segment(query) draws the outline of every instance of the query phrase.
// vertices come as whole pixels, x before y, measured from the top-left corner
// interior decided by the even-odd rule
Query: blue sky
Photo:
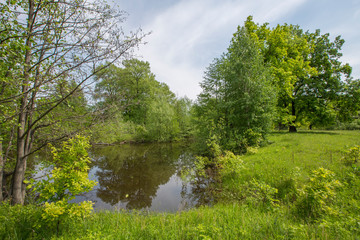
[[[333,39],[340,34],[345,41],[342,51],[343,53],[342,62],[350,64],[353,68],[353,78],[360,78],[360,0],[234,0],[113,0],[121,9],[126,11],[129,15],[125,24],[125,29],[135,29],[141,27],[144,32],[153,32],[144,40],[148,43],[140,46],[136,53],[139,58],[150,63],[152,72],[156,75],[156,79],[169,85],[170,89],[180,97],[185,95],[194,100],[201,91],[199,84],[202,80],[204,72],[213,59],[220,56],[228,47],[230,40],[238,25],[242,25],[249,15],[253,15],[254,21],[261,24],[267,22],[272,26],[285,23],[298,25],[303,29],[313,31],[320,29],[322,33],[330,33],[330,37]]]

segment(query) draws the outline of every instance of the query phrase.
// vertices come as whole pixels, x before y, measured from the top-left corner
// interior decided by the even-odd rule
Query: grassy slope
[[[312,221],[296,217],[291,210],[293,206],[289,204],[283,204],[276,208],[268,208],[231,201],[210,207],[205,207],[175,214],[110,212],[102,212],[94,214],[88,218],[76,223],[63,224],[62,229],[58,236],[53,232],[43,229],[36,230],[37,234],[36,238],[71,239],[353,239],[360,238],[360,225],[358,217],[360,206],[355,194],[349,191],[342,194],[344,199],[338,203],[345,209],[337,216],[340,220],[329,217]],[[258,150],[257,154],[243,156],[244,168],[241,175],[224,182],[224,186],[230,190],[236,191],[239,185],[256,178],[274,187],[280,186],[283,180],[293,176],[296,180],[298,189],[308,183],[309,174],[315,169],[323,167],[334,171],[339,179],[345,179],[348,169],[339,161],[343,151],[355,145],[360,143],[360,133],[356,131],[339,131],[337,132],[302,132],[294,134],[284,133],[274,133],[268,138],[272,143]],[[0,238],[11,239],[20,239],[34,234],[31,224],[31,214],[26,213],[26,217],[16,218],[18,212],[14,211],[14,217],[2,217],[2,226],[0,223]],[[4,206],[0,211],[0,216],[12,215]],[[351,205],[355,205],[354,212],[348,212],[351,208],[341,205]]]
[[[360,145],[360,131],[306,131],[297,133],[275,132],[269,137],[270,144],[262,148],[255,154],[242,157],[248,172],[244,173],[243,180],[249,180],[254,177],[261,179],[271,185],[276,185],[281,178],[286,178],[296,170],[300,183],[307,181],[310,171],[322,167],[340,173],[343,167],[339,160],[342,156],[343,152],[356,145]]]

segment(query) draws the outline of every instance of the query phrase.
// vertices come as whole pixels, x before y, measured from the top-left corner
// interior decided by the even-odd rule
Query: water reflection
[[[180,172],[182,168],[191,165],[194,158],[188,146],[177,143],[171,144],[149,144],[96,147],[91,150],[91,156],[93,160],[90,172],[90,178],[95,179],[98,183],[94,190],[76,198],[76,202],[87,200],[91,200],[95,202],[95,208],[104,208],[111,209],[115,208],[136,209],[146,209],[158,211],[175,211],[193,206],[199,203],[199,199],[193,193],[197,191],[198,187],[183,182],[180,177]]]

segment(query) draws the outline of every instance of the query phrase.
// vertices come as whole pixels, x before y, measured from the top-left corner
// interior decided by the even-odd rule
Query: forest
[[[86,239],[113,238],[118,234],[125,239],[205,239],[244,238],[288,239],[331,238],[351,239],[360,237],[359,215],[360,197],[357,190],[360,185],[359,146],[360,114],[360,80],[352,78],[352,66],[343,62],[341,49],[346,40],[320,31],[310,32],[297,25],[285,24],[270,27],[268,23],[257,24],[251,15],[237,28],[226,51],[209,63],[200,84],[202,91],[195,100],[175,95],[165,83],[159,82],[151,69],[151,63],[134,57],[133,52],[149,34],[137,29],[127,34],[123,30],[125,13],[100,1],[71,0],[61,1],[42,0],[16,1],[0,1],[0,220],[0,235],[2,239],[73,239]],[[214,202],[209,206],[192,209],[185,213],[163,215],[137,212],[93,212],[92,202],[70,203],[74,196],[91,190],[97,183],[87,177],[91,160],[88,153],[91,146],[190,141],[197,152],[193,167],[183,172],[183,177],[189,181],[201,184],[207,178],[207,189]],[[37,181],[33,177],[35,155],[46,150],[52,154],[41,163],[52,169],[45,180]],[[123,226],[117,232],[105,228],[107,224],[113,226],[114,222]],[[253,229],[254,222],[264,224],[262,229]]]

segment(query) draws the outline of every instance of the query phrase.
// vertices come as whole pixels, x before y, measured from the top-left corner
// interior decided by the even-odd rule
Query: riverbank
[[[210,207],[203,207],[175,213],[154,213],[143,211],[99,211],[80,221],[74,222],[69,219],[62,219],[59,233],[41,220],[41,210],[31,205],[25,207],[2,205],[0,209],[0,239],[24,239],[28,238],[41,239],[355,239],[360,237],[360,195],[358,190],[360,186],[360,166],[356,159],[349,158],[349,149],[355,149],[353,155],[359,154],[354,146],[360,145],[360,131],[313,131],[294,133],[276,132],[270,135],[268,145],[258,149],[256,154],[241,156],[242,166],[238,172],[223,176],[218,186],[217,197],[220,203]]]

